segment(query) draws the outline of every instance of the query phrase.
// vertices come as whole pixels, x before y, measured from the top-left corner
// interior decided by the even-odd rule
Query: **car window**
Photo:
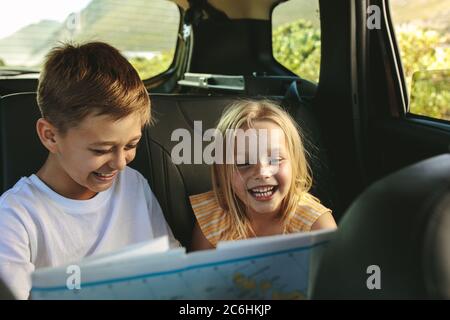
[[[430,0],[426,1],[418,0],[391,0],[390,5],[392,18],[396,35],[410,99],[409,113],[436,118],[450,121],[450,18],[450,0]]]
[[[272,33],[273,55],[278,62],[299,76],[303,78],[317,83],[319,78],[320,64],[320,25],[319,6],[317,0],[291,0],[280,4],[273,10],[272,17]]]
[[[139,72],[141,78],[146,79],[165,71],[172,62],[177,39],[177,34],[180,17],[178,7],[172,2],[165,0],[130,0],[126,1],[108,0],[82,0],[78,1],[64,0],[55,1],[49,0],[36,1],[20,0],[3,2],[0,14],[0,64],[1,68],[40,70],[46,53],[60,42],[66,42],[71,41],[77,43],[89,41],[104,41],[116,47],[126,56]]]

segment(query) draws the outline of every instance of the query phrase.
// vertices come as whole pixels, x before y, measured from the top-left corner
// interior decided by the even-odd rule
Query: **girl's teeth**
[[[95,173],[101,177],[112,177],[113,175],[114,174],[109,174]]]
[[[270,192],[256,192],[254,193],[256,198],[261,197],[268,197],[272,195],[273,193],[273,191],[268,191]]]
[[[255,188],[251,190],[254,192],[260,193],[267,192],[273,190],[274,187],[273,186],[271,187]]]
[[[272,196],[274,194],[276,186],[270,186],[266,187],[258,187],[247,190],[252,194],[253,197],[257,198],[264,198]]]

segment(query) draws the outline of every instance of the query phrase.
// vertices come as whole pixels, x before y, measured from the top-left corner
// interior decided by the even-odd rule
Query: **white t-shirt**
[[[21,178],[12,189],[5,192],[0,198],[0,277],[10,288],[18,299],[27,299],[31,288],[31,274],[36,268],[57,266],[74,262],[86,256],[109,252],[128,245],[167,235],[171,241],[176,241],[164,217],[160,207],[145,178],[134,169],[126,167],[118,176],[111,187],[88,200],[75,200],[66,198],[53,191],[35,175]]]

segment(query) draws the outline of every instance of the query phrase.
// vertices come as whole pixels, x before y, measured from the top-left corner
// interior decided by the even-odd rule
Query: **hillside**
[[[80,33],[75,34],[74,40],[79,41],[96,40],[100,39],[120,48],[125,48],[130,51],[161,51],[173,49],[176,41],[176,35],[178,28],[179,18],[179,14],[175,4],[165,1],[132,0],[127,2],[106,0],[93,0],[81,13],[81,23],[83,27]]]
[[[9,37],[0,40],[0,57],[9,65],[37,66],[48,51],[60,41],[70,41],[79,42],[99,40],[107,42],[125,51],[156,52],[169,50],[174,48],[178,28],[179,14],[175,4],[165,1],[130,0],[126,2],[114,0],[92,0],[90,4],[78,14],[79,28],[74,28],[73,18],[68,17],[63,23],[52,21],[44,21],[24,27]]]
[[[423,24],[439,28],[444,28],[449,32],[450,18],[450,0],[391,0],[391,10],[393,17],[395,23],[400,23],[415,22],[419,21]]]
[[[450,0],[390,0],[390,5],[393,16],[394,23],[397,24],[412,22],[416,22],[449,31],[450,27]],[[275,8],[273,15],[273,25],[276,27],[284,23],[299,19],[309,20],[314,26],[319,27],[319,8],[317,0],[291,0],[285,3],[282,3]]]
[[[274,10],[272,16],[273,17],[272,24],[275,28],[280,25],[294,21],[292,20],[302,19],[311,21],[315,27],[319,27],[320,22],[318,2],[317,0],[310,1],[300,0],[292,0],[287,2],[279,4]]]
[[[26,26],[7,38],[0,39],[0,58],[8,65],[19,65],[31,67],[38,67],[47,52],[60,41],[70,41],[81,42],[97,40],[105,41],[127,52],[156,52],[167,51],[174,48],[179,22],[179,14],[175,4],[168,1],[129,0],[125,2],[117,0],[92,0],[77,16],[78,28],[73,28],[73,18],[68,17],[64,22],[45,20]],[[417,22],[417,17],[421,17],[420,23],[435,26],[449,30],[450,0],[390,0],[395,23],[412,22]],[[275,9],[273,23],[274,27],[301,18],[311,21],[315,27],[319,27],[318,0],[292,0],[281,4]]]
[[[61,26],[60,22],[48,20],[43,20],[38,23],[29,25],[19,30],[12,35],[6,38],[0,40],[0,58],[10,65],[21,65],[25,61],[29,66],[37,63],[36,59],[34,57],[37,51],[40,51],[41,44],[46,43],[53,39],[54,35]]]

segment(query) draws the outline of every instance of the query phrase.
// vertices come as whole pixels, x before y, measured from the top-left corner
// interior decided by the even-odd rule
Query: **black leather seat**
[[[8,287],[4,284],[2,280],[0,278],[0,300],[15,300],[15,298],[14,296]]]
[[[418,163],[403,169],[377,182],[367,189],[352,205],[344,215],[335,238],[325,252],[318,270],[312,297],[318,299],[450,299],[450,154],[444,154]],[[368,290],[367,279],[378,271],[367,272],[367,268],[373,264],[379,267],[379,279],[380,289]],[[374,277],[369,283],[376,284]]]
[[[0,177],[1,181],[0,185],[2,193],[13,186],[22,176],[28,176],[36,172],[43,164],[47,156],[47,151],[41,143],[36,133],[36,122],[40,116],[40,112],[37,105],[35,93],[18,93],[4,96],[0,98],[0,145],[1,155],[0,164],[2,169],[0,173]]]
[[[188,130],[193,138],[194,121],[202,121],[202,131],[214,128],[224,109],[235,97],[227,96],[164,95],[155,94],[151,96],[153,116],[156,120],[156,124],[145,131],[135,159],[130,165],[142,173],[148,180],[175,235],[185,247],[189,245],[194,218],[188,199],[190,195],[210,190],[211,186],[209,166],[204,164],[173,164],[171,160],[171,150],[179,141],[171,141],[171,135],[174,130],[184,128]],[[27,176],[37,171],[44,162],[47,154],[46,150],[41,144],[35,132],[35,123],[40,116],[35,93],[20,93],[0,97],[1,162],[2,168],[0,175],[2,192],[13,186],[23,176]],[[307,138],[315,145],[306,145],[313,157],[311,163],[316,182],[311,193],[319,197],[325,205],[333,208],[331,195],[333,188],[329,178],[328,165],[320,139],[318,125],[308,110],[303,107],[302,102],[288,97],[270,97],[276,101],[285,105],[305,130]]]
[[[210,167],[205,164],[183,164],[175,165],[171,160],[171,151],[180,141],[171,141],[171,135],[174,130],[181,128],[187,129],[192,137],[194,136],[194,121],[202,121],[202,135],[205,130],[215,127],[224,109],[236,97],[224,96],[161,95],[152,95],[153,114],[156,119],[156,124],[147,130],[145,140],[146,146],[141,145],[140,153],[133,164],[148,178],[151,187],[159,201],[168,222],[172,227],[175,234],[184,246],[189,244],[194,221],[194,216],[189,203],[188,196],[211,190]],[[289,109],[293,115],[300,115],[299,120],[302,126],[307,129],[307,138],[313,142],[307,146],[312,156],[311,163],[316,181],[311,192],[319,197],[325,205],[332,207],[334,191],[330,176],[325,150],[321,145],[318,126],[311,114],[301,106],[292,101]],[[281,104],[288,105],[283,97],[270,97]],[[205,146],[210,142],[206,142],[201,145]],[[191,149],[192,158],[194,153]]]

